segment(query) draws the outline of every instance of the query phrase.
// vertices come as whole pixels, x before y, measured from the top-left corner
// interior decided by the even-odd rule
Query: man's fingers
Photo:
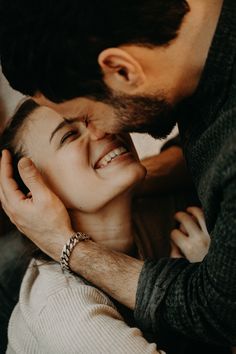
[[[14,203],[25,198],[24,194],[20,191],[18,186],[16,182],[13,177],[13,173],[12,160],[10,152],[7,150],[3,150],[2,154],[1,163],[0,175],[1,179],[1,198],[2,202],[9,200],[11,200],[13,204]]]
[[[175,215],[175,219],[181,224],[182,224],[187,233],[190,237],[195,235],[198,234],[199,234],[200,228],[197,223],[193,218],[192,216],[185,212],[177,212]]]
[[[3,198],[3,194],[1,184],[0,185],[0,200],[2,204]]]
[[[197,207],[188,207],[187,209],[188,213],[189,213],[194,216],[197,220],[201,228],[204,233],[208,234],[208,233],[206,225],[204,215],[202,209],[201,209]]]
[[[19,162],[18,165],[19,173],[23,181],[30,191],[32,196],[38,198],[42,195],[44,195],[43,193],[44,191],[44,194],[47,189],[42,177],[32,161],[28,158],[23,157]]]

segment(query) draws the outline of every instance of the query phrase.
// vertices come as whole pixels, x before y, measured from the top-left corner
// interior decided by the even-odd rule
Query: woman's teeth
[[[127,150],[125,147],[121,146],[111,151],[107,154],[100,160],[98,162],[96,165],[96,169],[98,169],[107,166],[112,160],[128,151]]]

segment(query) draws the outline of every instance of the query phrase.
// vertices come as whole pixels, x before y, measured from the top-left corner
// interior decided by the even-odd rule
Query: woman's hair
[[[26,99],[17,109],[12,117],[9,121],[0,138],[0,151],[7,148],[11,152],[13,165],[14,178],[17,182],[20,188],[26,195],[29,191],[23,182],[19,174],[17,166],[19,161],[24,155],[24,151],[21,147],[21,143],[19,134],[21,129],[23,128],[29,116],[40,106],[31,99]]]
[[[52,101],[60,102],[81,96],[85,96],[105,101],[110,95],[109,88],[103,83],[103,76],[97,60],[99,53],[106,48],[132,44],[149,47],[160,46],[166,46],[176,38],[184,18],[190,9],[187,0],[63,0],[42,0],[38,1],[26,0],[1,0],[0,7],[0,52],[2,69],[12,87],[27,95],[33,96],[39,91]]]
[[[20,159],[24,156],[24,152],[21,146],[20,136],[21,130],[23,131],[25,124],[30,115],[40,106],[31,99],[26,99],[17,109],[4,130],[0,138],[0,151],[7,149],[11,152],[13,165],[13,176],[17,183],[21,191],[26,195],[29,191],[28,189],[22,180],[19,174],[17,165]],[[34,245],[31,241],[27,239],[27,250],[34,258],[50,261],[52,260]]]

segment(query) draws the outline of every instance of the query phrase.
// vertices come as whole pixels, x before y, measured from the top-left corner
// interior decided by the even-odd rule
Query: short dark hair
[[[26,0],[0,0],[0,51],[2,68],[5,75],[13,88],[20,91],[24,94],[32,96],[39,91],[52,101],[59,102],[81,96],[85,96],[102,100],[106,98],[109,91],[103,81],[102,73],[97,62],[97,58],[100,52],[106,48],[119,46],[123,44],[133,44],[145,46],[160,46],[167,45],[176,38],[184,16],[189,10],[189,6],[186,0],[56,0],[42,0],[38,1]]]

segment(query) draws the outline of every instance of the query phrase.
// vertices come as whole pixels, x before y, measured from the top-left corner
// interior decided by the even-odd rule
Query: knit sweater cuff
[[[154,333],[157,333],[159,329],[158,323],[161,316],[161,305],[170,285],[172,284],[178,275],[189,263],[189,261],[183,258],[179,259],[167,258],[162,258],[157,262],[156,260],[148,259],[145,262],[140,275],[138,283],[138,287],[136,297],[136,303],[134,313],[136,322],[143,331],[150,331]]]

